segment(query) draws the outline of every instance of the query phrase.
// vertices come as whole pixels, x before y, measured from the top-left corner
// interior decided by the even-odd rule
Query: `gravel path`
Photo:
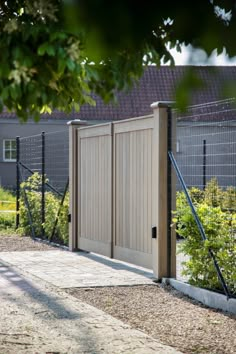
[[[236,316],[212,310],[205,307],[174,290],[168,287],[158,284],[154,285],[127,287],[110,287],[79,289],[75,288],[66,291],[75,298],[87,303],[105,312],[127,324],[131,325],[134,329],[139,329],[164,344],[169,345],[187,354],[193,353],[232,354],[236,354]],[[25,237],[21,238],[18,236],[0,236],[0,251],[10,251],[49,250],[58,249],[48,245],[37,242]]]
[[[71,289],[67,291],[77,298],[91,305],[96,307],[130,325],[134,328],[139,329],[160,341],[161,343],[172,346],[185,353],[236,354],[236,316],[206,308],[195,301],[168,287],[159,285],[143,285],[145,286],[127,287],[99,288],[77,289]]]

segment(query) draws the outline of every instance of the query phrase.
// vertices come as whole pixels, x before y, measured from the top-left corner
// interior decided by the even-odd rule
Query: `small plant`
[[[236,211],[236,188],[231,186],[229,187],[227,187],[225,191],[223,193],[222,208],[226,210],[232,211]]]
[[[222,189],[219,187],[218,183],[217,178],[212,178],[206,185],[206,187],[204,193],[204,199],[207,205],[210,205],[214,207],[222,206],[222,202],[224,198]]]

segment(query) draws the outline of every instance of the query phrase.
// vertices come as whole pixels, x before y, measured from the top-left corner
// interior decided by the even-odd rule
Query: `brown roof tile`
[[[59,119],[68,120],[72,119],[91,120],[117,120],[150,114],[151,112],[150,104],[156,101],[169,101],[174,99],[174,89],[188,67],[184,66],[177,66],[173,67],[165,66],[160,67],[150,66],[145,70],[143,75],[137,84],[128,92],[120,92],[117,94],[118,102],[117,106],[112,103],[106,104],[98,97],[93,95],[96,101],[96,108],[89,105],[82,106],[80,112],[67,114],[55,110],[51,115],[42,115],[41,119]],[[197,66],[193,68],[206,85],[206,87],[193,94],[190,104],[197,104],[211,102],[221,99],[222,83],[227,82],[236,81],[236,66],[220,66],[216,67],[206,66]],[[5,118],[16,118],[15,114],[11,113],[3,112],[0,117]]]

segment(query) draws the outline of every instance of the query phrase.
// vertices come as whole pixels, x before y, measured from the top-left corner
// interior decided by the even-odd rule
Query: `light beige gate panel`
[[[90,127],[78,130],[78,154],[80,161],[80,172],[79,195],[79,211],[78,215],[80,227],[78,237],[78,248],[85,250],[95,252],[111,257],[112,255],[112,149],[111,124]]]
[[[153,269],[155,278],[175,276],[175,257],[174,248],[170,246],[175,243],[175,235],[174,231],[170,234],[168,222],[169,201],[167,197],[168,179],[168,150],[167,137],[170,132],[167,125],[171,117],[168,113],[169,103],[158,102],[152,105],[155,115],[136,118],[112,123],[77,129],[75,123],[71,124],[70,131],[70,212],[71,216],[70,237],[70,250],[81,249],[91,251]],[[175,202],[175,194],[172,190],[172,205],[172,209]]]
[[[122,122],[114,123],[114,194],[114,211],[115,215],[114,222],[114,257],[126,261],[147,267],[152,267],[152,241],[151,237],[152,225],[152,198],[151,194],[152,182],[152,137],[153,117],[149,116]]]

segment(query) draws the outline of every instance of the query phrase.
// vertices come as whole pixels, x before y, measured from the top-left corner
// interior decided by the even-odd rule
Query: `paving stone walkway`
[[[121,353],[128,354],[147,354],[151,353],[172,354],[180,353],[173,348],[163,345],[140,331],[134,330],[120,321],[89,305],[77,300],[70,295],[64,292],[63,288],[79,286],[87,287],[93,286],[126,285],[147,284],[152,283],[153,276],[151,271],[146,269],[92,254],[81,253],[75,254],[58,250],[59,251],[7,252],[0,253],[0,294],[1,298],[0,315],[0,353],[60,353],[117,354]]]
[[[105,257],[90,253],[81,252],[75,253],[59,250],[53,250],[51,251],[5,252],[0,254],[0,258],[12,265],[14,265],[23,270],[25,270],[51,284],[60,288],[82,287],[139,285],[152,284],[154,279],[152,270],[148,269]]]

